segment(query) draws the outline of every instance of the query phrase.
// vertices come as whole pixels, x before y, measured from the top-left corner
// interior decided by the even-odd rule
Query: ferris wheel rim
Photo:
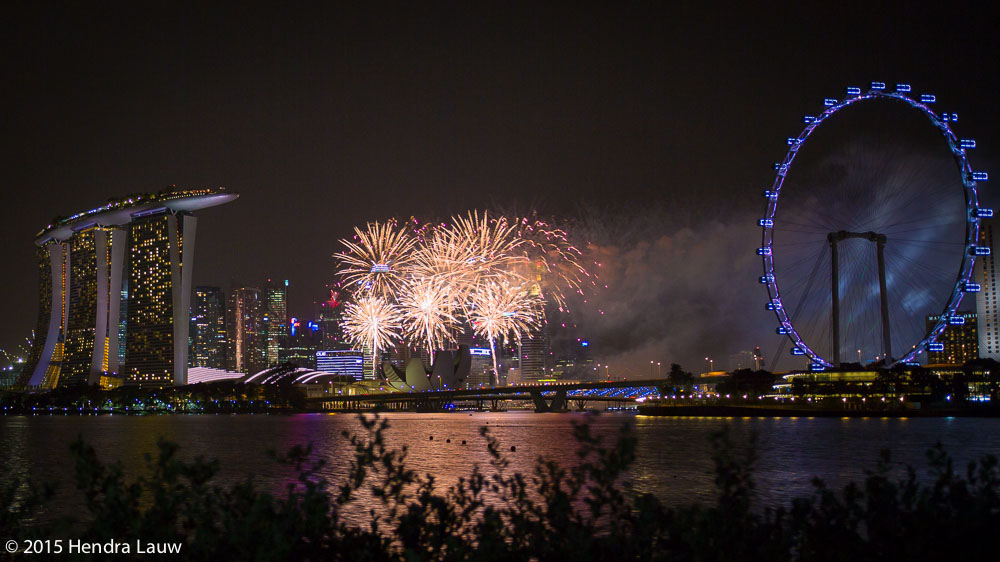
[[[911,364],[916,356],[925,351],[948,325],[969,289],[978,250],[980,211],[976,187],[978,181],[985,181],[988,177],[985,172],[974,172],[968,160],[967,149],[975,147],[975,141],[957,138],[949,123],[957,121],[957,113],[937,113],[928,106],[936,101],[934,94],[920,94],[919,98],[907,95],[913,89],[907,84],[897,84],[895,91],[887,91],[885,83],[873,82],[870,89],[864,93],[857,87],[847,87],[847,95],[843,100],[824,98],[825,109],[820,115],[802,118],[806,125],[798,136],[786,138],[788,149],[783,160],[774,165],[776,173],[771,188],[763,193],[768,202],[765,216],[758,221],[762,231],[761,246],[756,250],[762,259],[764,274],[759,281],[766,286],[769,295],[768,308],[774,312],[779,322],[777,333],[788,337],[793,345],[793,354],[796,349],[813,361],[812,368],[818,369],[837,366],[811,348],[803,339],[788,316],[778,286],[778,277],[774,267],[773,236],[777,204],[788,172],[801,147],[809,137],[824,122],[839,111],[855,104],[878,99],[887,99],[900,101],[921,112],[928,118],[946,140],[961,175],[966,209],[966,240],[963,250],[962,262],[950,297],[933,328],[900,359],[886,358],[886,366],[902,363]]]

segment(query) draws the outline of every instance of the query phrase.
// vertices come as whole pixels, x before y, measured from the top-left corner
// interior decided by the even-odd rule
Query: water
[[[874,468],[880,449],[890,449],[898,470],[908,463],[926,475],[925,452],[939,440],[961,466],[986,454],[1000,455],[1000,418],[849,418],[687,418],[622,415],[506,413],[446,414],[387,413],[390,424],[387,440],[392,447],[409,446],[408,466],[420,473],[432,473],[443,487],[470,473],[476,462],[488,471],[489,456],[478,428],[485,425],[500,440],[511,461],[511,470],[530,474],[539,455],[567,465],[575,461],[576,446],[571,435],[572,422],[590,422],[593,432],[612,440],[624,423],[633,424],[638,441],[637,459],[628,476],[638,491],[653,493],[669,504],[712,501],[714,493],[710,435],[728,424],[735,442],[745,447],[752,433],[758,435],[757,498],[762,505],[778,505],[811,492],[814,475],[836,487],[865,478],[865,470]],[[222,461],[217,481],[226,485],[252,476],[261,488],[280,493],[294,474],[268,457],[267,450],[286,451],[291,445],[313,443],[316,453],[328,462],[322,474],[335,483],[347,472],[351,451],[342,431],[361,431],[356,415],[303,414],[286,416],[237,415],[91,416],[7,416],[0,418],[0,484],[5,486],[21,476],[56,483],[59,491],[42,517],[75,512],[83,506],[74,486],[68,446],[78,435],[94,447],[103,461],[120,460],[128,476],[146,473],[144,453],[156,453],[156,441],[161,437],[181,444],[181,458],[191,459],[198,455]]]

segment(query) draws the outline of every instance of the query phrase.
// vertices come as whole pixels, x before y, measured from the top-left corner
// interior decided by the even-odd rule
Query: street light
[[[713,360],[709,357],[705,357],[705,360],[709,362],[710,369],[708,370],[711,372],[715,371],[714,370],[714,360]]]
[[[653,372],[652,374],[653,368],[654,361],[652,359],[650,362],[650,376],[652,379]]]
[[[661,363],[659,362],[657,362],[657,378],[660,378],[661,376]]]
[[[862,350],[860,349],[857,350],[858,356],[858,363],[861,364],[862,362]]]

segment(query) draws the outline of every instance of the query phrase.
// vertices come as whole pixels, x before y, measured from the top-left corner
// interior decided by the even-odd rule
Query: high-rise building
[[[997,286],[995,254],[991,251],[990,255],[976,256],[975,274],[974,278],[980,286],[980,290],[976,295],[976,300],[979,346],[979,357],[1000,360],[1000,304],[997,300]],[[993,237],[992,222],[987,220],[980,223],[979,240],[977,245],[993,248]]]
[[[978,358],[979,342],[977,326],[977,314],[973,312],[959,312],[952,316],[959,319],[954,324],[950,322],[936,339],[936,343],[941,345],[941,351],[928,351],[928,364],[954,364],[961,365],[968,361]],[[939,319],[940,315],[928,315],[926,319],[926,325],[928,332],[935,326]]]
[[[288,335],[287,295],[288,279],[281,282],[273,281],[269,278],[265,283],[263,293],[264,314],[263,318],[265,337],[265,361],[268,367],[279,363],[279,352],[283,338]]]
[[[123,374],[127,383],[159,385],[185,384],[187,364],[189,299],[196,220],[190,212],[234,200],[237,196],[222,189],[168,190],[153,194],[141,194],[110,201],[106,205],[53,222],[36,236],[40,276],[39,313],[32,349],[18,384],[51,388],[61,384],[97,384],[105,374]]]
[[[259,289],[251,287],[238,287],[230,291],[227,306],[227,321],[230,370],[250,374],[255,374],[266,367],[266,337],[263,320],[264,306]]]
[[[531,330],[524,338],[518,347],[520,375],[523,382],[535,382],[546,377],[547,338],[544,329]]]
[[[186,380],[191,282],[193,255],[193,248],[196,220],[193,216],[181,214],[155,213],[130,223],[130,237],[133,242],[130,247],[127,266],[129,294],[126,335],[125,380],[127,384],[152,385],[186,384]]]
[[[217,369],[223,369],[227,368],[228,337],[226,326],[226,303],[223,291],[218,287],[199,286],[195,289],[190,331],[190,352],[189,361],[191,367],[203,367]]]

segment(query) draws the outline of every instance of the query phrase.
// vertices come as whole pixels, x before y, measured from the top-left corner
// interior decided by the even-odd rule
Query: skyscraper
[[[190,366],[195,367],[205,367],[224,370],[227,366],[228,337],[226,327],[226,303],[223,291],[218,287],[210,287],[200,286],[195,289],[190,332],[191,349],[189,358]]]
[[[127,383],[165,385],[186,383],[189,297],[196,221],[190,212],[234,200],[237,196],[222,189],[168,190],[153,194],[141,194],[110,201],[107,205],[52,222],[36,236],[40,276],[39,311],[35,341],[18,384],[51,388],[61,384],[96,384],[104,374],[124,373]]]
[[[287,296],[288,280],[282,282],[272,281],[269,277],[264,286],[264,326],[266,346],[265,355],[266,366],[276,365],[279,361],[279,351],[283,340],[288,334]]]
[[[953,316],[961,319],[962,324],[949,324],[937,338],[936,343],[942,345],[942,351],[928,351],[928,364],[954,364],[961,365],[968,361],[978,358],[979,342],[977,327],[977,314],[973,312],[965,312],[959,311]],[[926,325],[928,332],[934,327],[939,319],[939,315],[929,315],[926,319]]]
[[[980,286],[980,290],[976,295],[976,300],[979,346],[979,357],[1000,360],[1000,309],[1000,304],[997,300],[996,270],[995,255],[991,251],[990,255],[977,256],[974,279]],[[979,240],[977,245],[993,248],[993,240],[992,221],[986,220],[980,222]]]
[[[231,370],[248,374],[256,373],[266,367],[266,337],[263,319],[264,308],[259,289],[252,287],[239,287],[230,291],[227,306],[227,323],[229,347],[229,360]]]

